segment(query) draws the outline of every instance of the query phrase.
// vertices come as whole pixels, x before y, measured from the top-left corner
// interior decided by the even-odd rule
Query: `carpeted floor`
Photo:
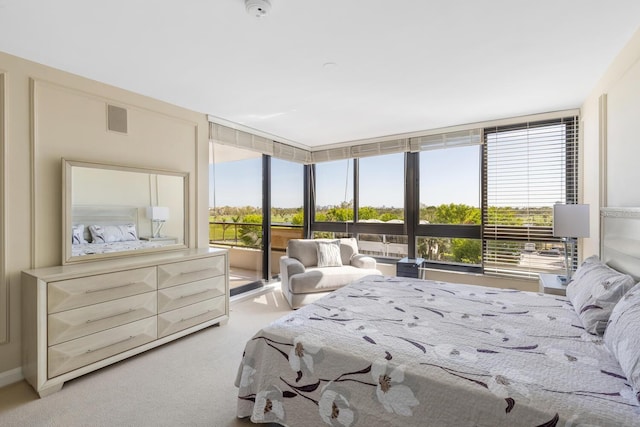
[[[235,375],[242,356],[245,342],[252,337],[259,328],[291,311],[278,289],[259,296],[232,303],[229,323],[221,327],[212,327],[66,383],[61,391],[40,400],[25,380],[0,389],[0,426],[58,426],[62,427],[89,426],[228,426],[247,427],[253,425],[247,420],[238,420],[235,416],[236,400]]]

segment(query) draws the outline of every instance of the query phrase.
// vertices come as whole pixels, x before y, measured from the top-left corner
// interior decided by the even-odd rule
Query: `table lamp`
[[[589,237],[590,226],[589,221],[589,205],[585,204],[555,204],[553,207],[553,236],[563,238],[566,270],[566,278],[559,278],[563,282],[567,282],[571,280],[572,269],[569,261],[568,246],[568,240],[574,238]],[[571,245],[571,260],[573,260],[573,245]]]

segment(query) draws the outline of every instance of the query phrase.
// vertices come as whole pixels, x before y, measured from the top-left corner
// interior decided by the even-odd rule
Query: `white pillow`
[[[138,240],[136,229],[134,224],[127,224],[123,225],[107,225],[103,226],[99,225],[90,225],[89,228],[92,238],[92,243],[107,243],[125,241],[133,241]]]
[[[618,302],[635,283],[632,277],[614,270],[601,262],[597,256],[593,256],[586,259],[578,269],[567,286],[567,295],[587,332],[600,335],[604,333],[610,316],[613,309]]]
[[[316,241],[317,249],[318,267],[338,267],[342,266],[341,254],[340,249],[340,243],[339,239],[334,241]]]
[[[627,379],[630,383],[639,402],[640,402],[640,282],[624,295],[624,296],[613,309],[604,336],[604,343],[609,350],[617,359]]]
[[[72,226],[72,245],[88,243],[87,242],[84,237],[84,231],[85,227],[84,224],[77,224]]]

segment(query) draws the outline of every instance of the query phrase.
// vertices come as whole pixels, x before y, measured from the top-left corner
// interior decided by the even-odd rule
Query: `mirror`
[[[128,256],[188,247],[188,173],[104,164],[63,159],[63,264],[113,257]]]

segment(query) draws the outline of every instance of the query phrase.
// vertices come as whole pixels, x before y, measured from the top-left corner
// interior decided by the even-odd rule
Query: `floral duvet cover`
[[[236,381],[238,392],[237,415],[259,423],[273,422],[292,427],[307,426],[624,426],[640,425],[640,408],[617,362],[604,346],[601,338],[586,333],[567,298],[552,295],[396,277],[371,276],[353,283],[264,327],[247,343]]]

